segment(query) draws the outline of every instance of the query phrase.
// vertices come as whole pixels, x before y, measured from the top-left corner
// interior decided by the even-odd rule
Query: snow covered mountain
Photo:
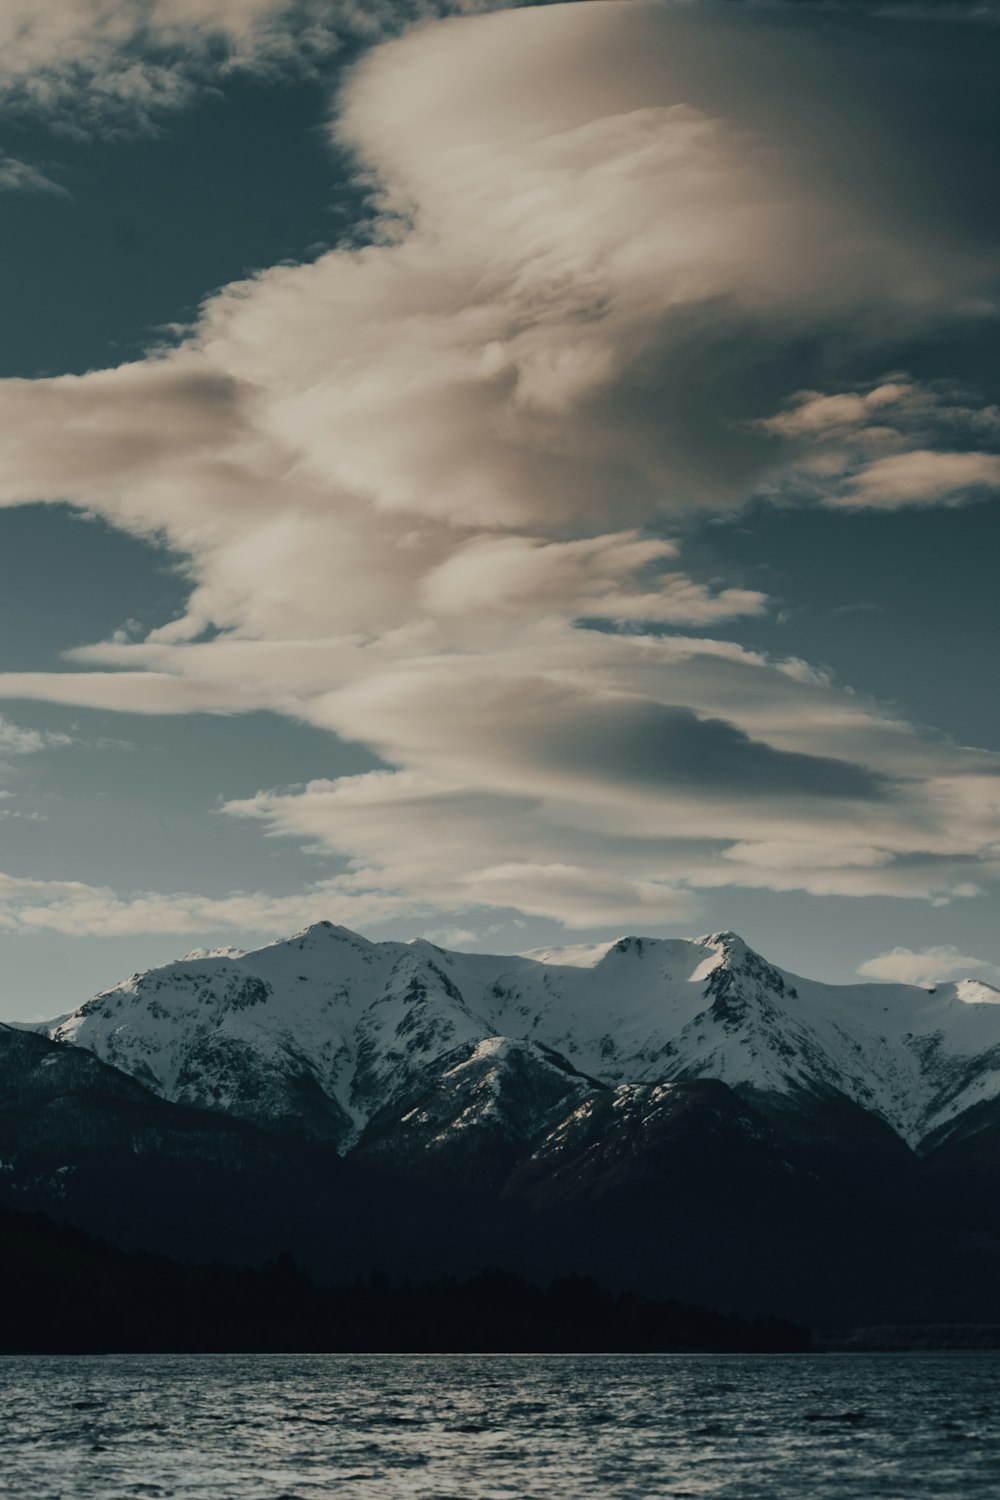
[[[754,1106],[780,1109],[839,1098],[883,1121],[913,1148],[932,1136],[938,1146],[965,1114],[1000,1098],[1000,992],[968,980],[931,989],[885,984],[834,986],[798,978],[769,964],[732,932],[686,941],[629,937],[604,945],[501,956],[449,952],[424,941],[373,943],[341,927],[322,922],[289,939],[249,952],[202,953],[138,974],[40,1029],[52,1039],[84,1047],[169,1100],[289,1129],[373,1156],[391,1137],[397,1150],[439,1149],[475,1127],[527,1139],[557,1127],[560,1106],[566,1115],[602,1089],[716,1079]],[[661,1114],[668,1096],[654,1096]]]

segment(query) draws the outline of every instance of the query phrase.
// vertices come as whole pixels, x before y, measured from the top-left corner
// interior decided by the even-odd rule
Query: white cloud
[[[0,715],[0,761],[7,757],[29,755],[38,753],[48,749],[65,747],[72,743],[71,737],[59,732],[40,730],[23,727]]]
[[[969,258],[927,252],[921,227],[872,206],[847,166],[828,167],[821,108],[802,118],[774,89],[775,69],[811,77],[839,111],[837,75],[816,70],[811,46],[776,19],[773,54],[749,50],[738,9],[601,4],[528,10],[424,28],[375,51],[356,72],[335,127],[379,184],[381,213],[372,244],[271,271],[219,293],[180,348],[86,377],[0,382],[0,504],[64,500],[186,555],[192,587],[186,614],[141,640],[117,639],[73,652],[73,671],[0,676],[0,694],[146,713],[272,709],[369,745],[390,769],[235,801],[228,810],[335,857],[340,872],[294,908],[359,924],[413,911],[443,915],[506,906],[579,926],[690,921],[699,890],[728,885],[949,899],[972,895],[1000,875],[1000,757],[951,745],[793,660],[772,660],[728,641],[665,635],[762,612],[768,600],[740,580],[694,576],[678,539],[691,510],[731,511],[762,485],[803,484],[808,499],[890,491],[893,459],[962,458],[992,438],[990,410],[898,375],[848,392],[802,391],[761,426],[761,388],[804,344],[866,337],[873,301],[904,329],[934,326],[971,296]],[[76,886],[18,895],[16,922],[90,931],[102,902],[122,930],[189,930],[287,919],[268,897],[120,896]],[[252,11],[229,11],[233,38],[256,35]],[[948,499],[958,471],[937,465],[933,490]]]
[[[665,539],[643,538],[634,532],[554,543],[526,536],[480,537],[457,549],[421,580],[423,603],[433,614],[464,617],[481,612],[533,613],[539,616],[575,610],[580,616],[612,620],[641,620],[693,626],[764,612],[768,600],[761,592],[726,587],[715,591],[669,568],[680,552],[676,544]]]
[[[798,393],[781,413],[762,422],[761,426],[770,432],[785,436],[804,436],[813,437],[868,426],[886,408],[897,407],[914,393],[914,386],[907,381],[888,380],[863,393],[849,392],[824,395],[818,392],[808,391]]]
[[[237,70],[261,72],[312,67],[335,53],[346,40],[375,41],[427,16],[488,8],[478,0],[5,0],[0,10],[0,99],[6,107],[34,111],[72,132],[150,127],[164,112],[186,106],[198,90]]]
[[[976,452],[938,452],[918,449],[880,458],[868,464],[844,492],[829,502],[837,505],[888,508],[910,505],[930,505],[957,501],[977,492],[984,493],[1000,491],[1000,455]]]
[[[123,895],[109,888],[74,881],[38,880],[0,874],[0,929],[23,933],[49,931],[75,937],[94,936],[116,937],[147,933],[188,934],[227,929],[243,932],[289,931],[316,920],[328,919],[374,926],[405,911],[418,915],[436,909],[430,904],[412,900],[405,906],[399,899],[389,900],[377,893],[361,896],[352,887],[342,891],[337,880],[322,882],[293,896],[274,896],[259,892],[235,892],[216,898],[187,893],[141,892]]]
[[[65,673],[0,673],[0,697],[20,697],[42,701],[142,714],[168,714],[204,711],[217,713],[249,711],[262,705],[255,700],[252,683],[244,691],[238,683],[187,681],[177,675],[148,672],[90,672],[83,674]],[[68,743],[67,737],[55,735],[36,736],[34,731],[15,731],[11,737],[11,747],[27,740],[32,749],[59,742]],[[0,753],[23,753],[5,745],[4,732],[0,727]],[[272,693],[265,706],[277,708],[279,701]]]
[[[477,934],[468,928],[445,928],[427,930],[422,937],[427,941],[449,949],[463,949],[477,940]]]
[[[900,946],[864,962],[858,969],[859,975],[889,982],[920,985],[931,985],[951,979],[960,979],[971,972],[998,971],[997,964],[961,953],[955,946],[945,945],[918,951]]]
[[[810,390],[799,392],[782,411],[758,424],[762,430],[791,444],[795,455],[779,473],[775,483],[782,492],[812,495],[830,507],[887,509],[959,503],[1000,490],[1000,453],[993,451],[1000,443],[1000,408],[970,406],[962,393],[924,386],[901,375],[885,379],[868,390],[824,394]]]

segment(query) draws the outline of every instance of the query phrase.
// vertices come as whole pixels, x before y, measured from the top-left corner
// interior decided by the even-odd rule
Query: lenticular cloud
[[[222,290],[181,345],[137,363],[80,377],[0,382],[0,497],[6,503],[64,499],[185,553],[192,582],[187,612],[147,637],[81,647],[72,673],[3,678],[4,693],[157,712],[273,708],[372,747],[386,769],[230,803],[229,811],[338,855],[337,897],[452,911],[497,904],[587,925],[607,914],[650,921],[686,917],[692,888],[726,884],[950,899],[994,879],[1000,796],[997,758],[957,748],[836,687],[819,671],[699,634],[768,610],[763,591],[688,571],[682,533],[691,514],[730,514],[762,490],[807,502],[893,504],[909,483],[915,504],[951,496],[945,477],[990,480],[996,460],[969,451],[928,466],[924,428],[914,423],[868,465],[835,469],[830,452],[875,424],[871,382],[839,394],[816,383],[834,355],[868,350],[872,299],[884,305],[883,339],[968,309],[970,258],[946,255],[923,234],[917,206],[883,211],[852,151],[825,135],[821,110],[803,127],[796,90],[836,92],[838,72],[788,24],[774,18],[767,52],[749,46],[745,19],[727,9],[597,4],[511,12],[427,26],[376,49],[355,72],[332,125],[372,185],[370,239]],[[866,147],[892,158],[876,132]]]

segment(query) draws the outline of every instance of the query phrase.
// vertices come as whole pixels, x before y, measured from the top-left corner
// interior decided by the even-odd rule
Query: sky
[[[854,4],[728,0],[600,0],[566,5],[276,0],[6,0],[0,32],[0,1018],[41,1018],[65,1011],[126,974],[204,946],[253,946],[325,918],[372,935],[505,952],[636,932],[673,937],[734,928],[775,963],[818,978],[923,983],[970,974],[1000,984],[1000,702],[996,688],[1000,538],[1000,200],[996,180],[1000,8],[989,3]]]

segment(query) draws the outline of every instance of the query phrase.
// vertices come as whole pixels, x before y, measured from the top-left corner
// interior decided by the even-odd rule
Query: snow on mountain
[[[499,1186],[528,1143],[561,1120],[583,1100],[606,1090],[594,1080],[581,1075],[560,1056],[537,1043],[495,1036],[459,1048],[429,1068],[406,1093],[376,1113],[366,1128],[354,1153],[355,1160],[421,1175],[463,1177],[481,1188],[488,1183]]]
[[[341,927],[320,922],[292,938],[246,953],[198,955],[136,975],[42,1029],[56,1039],[87,1048],[172,1100],[228,1112],[261,1123],[283,1123],[349,1146],[371,1120],[459,1048],[472,1057],[488,1038],[529,1042],[559,1054],[580,1072],[611,1086],[711,1077],[751,1097],[837,1091],[887,1121],[911,1145],[1000,1091],[1000,993],[977,980],[941,985],[932,991],[899,984],[832,986],[798,978],[767,963],[735,935],[724,931],[694,940],[624,938],[614,943],[504,956],[449,952],[425,941],[373,943]]]
[[[958,998],[968,1004],[982,1003],[987,1004],[1000,1004],[1000,991],[984,981],[973,979],[966,979],[958,982],[954,987]]]
[[[684,1177],[715,1194],[757,1193],[761,1185],[761,1173],[786,1183],[801,1176],[799,1169],[786,1159],[787,1141],[728,1088],[715,1080],[699,1079],[668,1083],[623,1085],[590,1091],[534,1144],[530,1155],[522,1158],[505,1184],[505,1196],[546,1206],[599,1199],[607,1195],[651,1187],[656,1199],[670,1203],[672,1193]]]

